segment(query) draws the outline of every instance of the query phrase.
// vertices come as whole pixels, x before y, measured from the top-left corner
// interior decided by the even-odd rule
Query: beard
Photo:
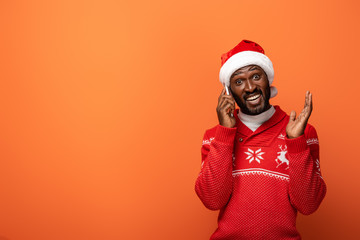
[[[243,113],[249,115],[257,115],[269,109],[270,107],[269,98],[270,100],[270,87],[267,87],[264,93],[263,91],[262,93],[261,89],[257,89],[251,93],[250,94],[246,93],[245,93],[241,96],[240,97],[235,94],[232,92],[235,101]],[[256,93],[260,94],[261,102],[256,106],[248,106],[247,103],[246,99],[251,95],[258,94]]]

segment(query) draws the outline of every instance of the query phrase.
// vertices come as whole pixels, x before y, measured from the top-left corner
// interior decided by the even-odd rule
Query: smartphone
[[[226,94],[229,95],[230,95],[229,90],[227,86],[225,86]],[[230,116],[233,117],[233,113],[231,111]]]
[[[229,95],[230,95],[229,90],[227,86],[225,86],[226,94]]]

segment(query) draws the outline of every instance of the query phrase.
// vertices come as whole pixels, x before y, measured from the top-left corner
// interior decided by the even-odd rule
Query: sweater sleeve
[[[309,124],[303,135],[294,139],[286,139],[286,144],[288,148],[290,184],[289,185],[289,194],[291,203],[301,214],[308,215],[316,211],[326,194],[326,186],[320,172],[319,151],[319,144],[316,130]]]
[[[234,142],[236,132],[236,128],[228,128],[218,125],[216,129],[215,135],[211,136],[208,132],[205,133],[201,150],[202,156],[202,161],[201,170],[195,185],[195,190],[198,196],[207,208],[213,210],[218,210],[224,207],[228,202],[232,192],[233,184],[232,169],[233,171],[233,160],[232,162]]]

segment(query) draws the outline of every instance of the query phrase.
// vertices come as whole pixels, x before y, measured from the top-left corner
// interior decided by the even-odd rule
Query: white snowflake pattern
[[[281,133],[280,133],[278,137],[280,139],[286,140],[285,139],[285,135]]]
[[[260,160],[264,160],[262,156],[265,152],[261,152],[261,148],[255,151],[250,149],[251,148],[248,148],[248,152],[244,152],[249,156],[245,159],[250,161],[248,162],[250,163],[255,160],[256,161],[259,163],[260,163]]]

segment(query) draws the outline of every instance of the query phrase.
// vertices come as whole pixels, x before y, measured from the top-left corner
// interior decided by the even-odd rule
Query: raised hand
[[[296,138],[302,135],[303,134],[309,118],[311,114],[313,106],[312,105],[312,95],[308,90],[306,93],[305,99],[305,103],[304,107],[302,111],[298,116],[296,119],[296,112],[294,111],[293,110],[290,114],[289,124],[288,122],[286,129],[287,137],[291,139],[292,138]]]
[[[235,126],[236,122],[235,118],[232,114],[235,108],[235,101],[231,94],[229,95],[226,94],[225,88],[224,88],[221,93],[218,99],[218,104],[216,109],[218,118],[219,120],[219,124],[225,127],[232,128]]]

